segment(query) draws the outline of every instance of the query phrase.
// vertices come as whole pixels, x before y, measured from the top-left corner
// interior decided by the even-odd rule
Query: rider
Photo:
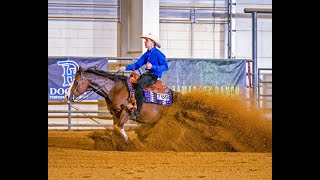
[[[151,31],[149,34],[139,37],[144,39],[144,43],[147,50],[140,58],[138,61],[132,64],[125,66],[120,67],[121,72],[122,71],[129,70],[136,70],[140,68],[141,66],[145,65],[146,69],[146,72],[140,76],[140,78],[136,84],[135,85],[135,96],[137,103],[137,108],[131,116],[131,119],[136,119],[140,112],[143,100],[143,88],[148,85],[153,84],[157,81],[157,79],[162,77],[162,72],[168,70],[168,64],[166,60],[166,56],[157,48],[161,48],[158,37],[153,33]]]

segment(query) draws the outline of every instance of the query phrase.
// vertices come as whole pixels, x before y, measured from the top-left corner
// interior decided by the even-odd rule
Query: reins
[[[93,90],[91,90],[87,93],[89,94],[85,94],[87,95],[81,97],[80,99],[75,102],[78,103],[86,99],[90,96],[99,91],[101,91],[99,90],[103,87],[101,87],[99,88],[93,92]],[[94,89],[93,87],[92,89]],[[91,93],[92,92],[94,93]]]
[[[116,72],[115,72],[114,76],[115,76],[121,71],[119,70]],[[124,76],[124,71],[122,71],[122,76]]]

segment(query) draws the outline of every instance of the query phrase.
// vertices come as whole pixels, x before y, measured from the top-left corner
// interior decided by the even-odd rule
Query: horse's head
[[[69,102],[74,102],[74,100],[82,94],[90,87],[90,83],[89,82],[83,75],[83,71],[80,66],[80,68],[77,71],[73,79],[68,91],[65,96],[66,100]]]

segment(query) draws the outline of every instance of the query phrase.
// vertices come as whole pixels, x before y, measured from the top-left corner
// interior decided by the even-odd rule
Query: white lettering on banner
[[[50,95],[61,95],[59,96],[65,95],[68,91],[69,88],[64,88],[66,89],[62,88],[57,88],[59,89],[55,88],[50,88]]]
[[[163,94],[157,93],[157,100],[165,100],[165,101],[169,100],[169,98],[168,94]]]
[[[240,92],[240,86],[235,86],[231,85],[229,86],[195,86],[172,86],[172,90],[175,91],[182,93],[185,93],[190,92],[194,90],[200,90],[214,92],[218,92],[230,94],[239,94]]]
[[[49,99],[65,99],[65,97],[63,96],[50,96]]]

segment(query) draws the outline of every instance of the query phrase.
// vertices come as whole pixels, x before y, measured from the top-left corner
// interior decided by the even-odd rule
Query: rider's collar
[[[152,53],[156,48],[156,47],[155,45],[152,49],[148,50],[146,50],[150,53]]]

